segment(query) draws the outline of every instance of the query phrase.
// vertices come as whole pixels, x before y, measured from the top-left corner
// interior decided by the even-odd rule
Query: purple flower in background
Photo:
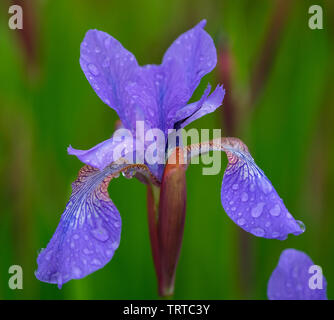
[[[110,181],[121,173],[127,177],[134,176],[147,185],[148,193],[148,213],[152,252],[161,296],[172,294],[176,267],[181,246],[185,216],[186,198],[185,171],[191,158],[214,150],[225,151],[229,162],[223,178],[221,198],[223,206],[229,217],[243,229],[259,237],[284,240],[291,233],[297,235],[305,231],[288,211],[268,179],[255,163],[246,146],[238,138],[221,138],[206,142],[169,150],[169,129],[180,129],[197,119],[213,111],[222,104],[224,89],[219,84],[211,94],[209,85],[199,101],[187,104],[202,77],[215,67],[217,60],[215,47],[212,39],[204,29],[205,20],[181,35],[167,50],[160,65],[139,66],[134,56],[115,39],[106,33],[95,30],[88,31],[81,45],[80,65],[92,87],[103,102],[116,111],[122,123],[123,128],[131,133],[131,137],[120,141],[114,136],[89,150],[77,150],[69,147],[68,152],[76,156],[86,164],[79,172],[78,178],[72,185],[72,193],[56,230],[47,247],[41,251],[37,259],[38,267],[36,277],[43,282],[56,283],[60,287],[69,280],[82,278],[106,265],[111,259],[120,242],[121,220],[118,210],[109,197],[107,188]],[[146,133],[149,129],[158,129],[163,132],[164,147],[163,156],[167,162],[154,164],[144,161],[129,162],[127,156],[136,157],[150,148],[136,130],[138,121],[143,121]],[[138,148],[138,142],[143,143],[143,148]],[[176,162],[171,161],[172,156],[176,158]],[[115,151],[122,148],[121,153]]]
[[[287,249],[282,252],[277,266],[269,279],[267,292],[269,300],[327,300],[327,283],[320,267],[315,265],[308,255],[301,251],[293,249]]]

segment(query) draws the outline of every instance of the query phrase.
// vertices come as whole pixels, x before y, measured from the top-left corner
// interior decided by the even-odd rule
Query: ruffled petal
[[[175,115],[174,121],[174,125],[175,129],[183,128],[192,122],[202,117],[207,114],[214,112],[218,107],[222,105],[222,103],[225,93],[225,91],[222,86],[218,85],[214,91],[209,95],[209,93],[211,88],[209,84],[208,87],[199,101],[190,104],[177,111]]]
[[[327,283],[325,278],[322,274],[322,270],[319,266],[315,266],[313,271],[312,267],[314,264],[308,255],[301,251],[293,249],[287,249],[282,252],[277,266],[270,277],[268,284],[267,292],[269,300],[327,300]],[[312,277],[318,278],[312,281]],[[317,271],[320,274],[316,274]]]
[[[125,49],[116,39],[104,32],[96,30],[89,30],[86,34],[81,46],[80,53],[80,65],[87,79],[95,91],[102,101],[111,107],[117,112],[123,123],[127,128],[127,118],[131,116],[131,112],[127,106],[128,98],[126,97],[125,86],[134,76],[138,69],[138,65],[134,55]]]
[[[42,249],[37,259],[38,268],[35,274],[40,281],[57,284],[59,288],[65,283],[73,279],[78,279],[82,278],[106,265],[110,261],[119,245],[121,232],[121,219],[117,209],[109,197],[107,188],[110,180],[118,176],[121,171],[128,177],[132,177],[137,172],[153,180],[146,166],[142,165],[128,165],[124,160],[110,165],[101,171],[90,166],[86,166],[81,169],[77,179],[72,185],[72,193],[60,220],[59,224],[53,236],[45,249]]]

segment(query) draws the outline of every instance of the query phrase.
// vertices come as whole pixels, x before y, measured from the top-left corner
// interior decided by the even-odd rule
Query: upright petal
[[[117,163],[113,163],[102,171],[87,165],[81,169],[77,179],[72,185],[72,194],[53,236],[45,249],[42,249],[37,259],[38,268],[35,274],[40,281],[58,284],[59,288],[65,283],[72,279],[77,279],[82,278],[106,265],[111,259],[120,242],[121,228],[121,219],[117,209],[109,197],[107,189],[109,182],[112,178],[117,177],[121,171],[130,177],[137,170],[144,174],[149,174],[145,166],[135,165],[128,165],[124,160]]]
[[[313,271],[311,267],[315,265],[308,255],[301,251],[293,249],[287,249],[282,252],[277,266],[270,277],[268,284],[267,292],[269,300],[327,300],[327,283],[325,278],[322,274],[322,270],[319,266],[315,266]],[[314,285],[312,277],[316,276],[317,280]],[[320,273],[315,275],[315,271]]]
[[[189,98],[190,98],[203,76],[213,70],[217,62],[217,55],[214,43],[211,37],[204,29],[206,22],[207,21],[203,20],[195,26],[195,27],[178,37],[168,49],[165,54],[163,60],[163,64],[167,63],[172,60],[177,61],[180,67],[180,72],[184,73],[186,84],[189,90]]]
[[[128,95],[130,100],[131,108],[137,116],[141,116],[139,110],[149,126],[162,129],[167,134],[168,129],[174,128],[174,124],[189,117],[193,116],[188,123],[207,113],[211,112],[221,104],[222,97],[223,93],[220,87],[206,100],[202,98],[199,102],[193,104],[188,107],[185,107],[199,83],[202,77],[214,68],[217,60],[215,47],[212,38],[204,30],[205,21],[204,20],[192,29],[181,35],[170,47],[165,54],[161,65],[148,65],[140,68],[136,80],[127,86]],[[204,94],[206,98],[210,90]]]
[[[134,75],[138,69],[138,65],[134,55],[125,49],[116,39],[104,32],[96,30],[89,30],[86,34],[81,46],[80,53],[80,65],[87,79],[97,94],[102,100],[106,104],[115,109],[122,121],[125,127],[127,127],[127,118],[131,115],[131,111],[127,106],[127,101],[125,89],[126,84],[133,79]]]
[[[262,170],[257,166],[244,143],[240,140],[236,138],[219,138],[208,142],[189,146],[185,148],[188,158],[214,150],[222,151],[226,152],[228,159],[228,165],[223,178],[221,193],[221,199],[223,207],[230,218],[238,225],[246,231],[251,233],[256,236],[261,237],[283,240],[287,238],[288,234],[298,235],[304,232],[304,226],[301,221],[296,221],[288,211],[283,202]]]

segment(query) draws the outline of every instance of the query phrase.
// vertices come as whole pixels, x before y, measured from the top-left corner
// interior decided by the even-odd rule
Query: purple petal
[[[127,119],[131,113],[126,103],[126,98],[125,85],[131,80],[138,69],[138,65],[134,56],[128,51],[115,39],[106,33],[98,30],[89,30],[86,34],[81,46],[80,53],[80,65],[87,79],[90,83],[97,94],[102,100],[106,104],[115,109],[122,121],[125,127],[127,127]]]
[[[325,277],[323,277],[321,273],[316,276],[316,269],[318,273],[320,269],[317,265],[315,270],[310,269],[310,267],[315,265],[308,255],[301,251],[293,249],[287,249],[282,252],[277,266],[270,277],[268,284],[267,292],[269,300],[327,300],[327,283]],[[315,281],[316,285],[315,287],[311,278],[312,276],[320,277],[320,282]],[[313,283],[313,287],[309,282]]]
[[[232,139],[235,144],[225,148],[227,152],[229,163],[224,175],[222,186],[221,195],[222,204],[226,212],[231,219],[243,229],[259,237],[270,238],[282,240],[286,239],[289,233],[298,235],[304,232],[304,228],[301,222],[295,220],[286,208],[283,202],[261,169],[256,165],[247,148],[239,139]]]
[[[135,147],[135,143],[130,135],[126,136],[123,136],[123,138],[118,140],[111,138],[107,140],[100,143],[92,148],[88,150],[81,150],[75,149],[69,146],[67,150],[69,154],[77,156],[79,160],[86,164],[98,169],[103,170],[107,166],[121,157],[130,157],[133,153],[133,148]],[[129,160],[129,163],[134,162]],[[125,130],[124,128],[120,130]],[[120,151],[123,150],[123,152]]]
[[[186,83],[189,90],[189,99],[197,87],[202,77],[206,74],[213,70],[217,62],[217,56],[214,43],[210,35],[203,29],[207,21],[203,20],[193,28],[178,37],[168,49],[165,54],[163,60],[163,64],[168,63],[168,61],[177,61],[180,67],[180,71],[186,75]],[[174,85],[177,89],[177,84]]]
[[[171,61],[163,65],[148,65],[141,68],[137,75],[136,81],[128,84],[126,89],[129,99],[128,104],[132,111],[132,123],[135,124],[135,120],[145,120],[145,125],[147,129],[154,128],[158,128],[167,133],[168,129],[173,127],[174,122],[168,121],[175,112],[186,104],[190,97],[188,90],[186,86],[185,76],[177,61]]]
[[[53,236],[45,249],[41,251],[37,259],[38,269],[35,274],[40,281],[58,284],[59,288],[65,283],[72,279],[77,279],[82,278],[106,265],[111,259],[120,242],[121,228],[121,219],[117,209],[109,197],[107,189],[110,179],[126,164],[115,164],[108,167],[102,172],[89,166],[83,167],[80,171],[77,179],[72,185],[72,194]]]
[[[145,118],[148,125],[153,128],[160,128],[167,134],[168,129],[173,129],[175,123],[193,115],[188,123],[212,111],[221,104],[222,94],[221,89],[217,89],[213,95],[209,97],[210,100],[205,103],[202,110],[199,112],[202,106],[197,103],[191,105],[187,108],[185,107],[199,83],[202,77],[213,69],[217,63],[216,50],[212,39],[204,29],[205,21],[202,21],[192,29],[181,35],[170,47],[165,54],[161,65],[148,65],[140,68],[136,80],[128,85],[126,89],[128,93],[130,107],[138,117]]]
[[[194,121],[202,117],[207,114],[214,112],[218,107],[222,105],[222,102],[224,97],[225,91],[222,86],[218,85],[214,91],[208,96],[211,88],[208,84],[208,87],[199,101],[190,104],[179,110],[176,114],[174,119],[174,123],[180,123],[180,128],[182,128]]]

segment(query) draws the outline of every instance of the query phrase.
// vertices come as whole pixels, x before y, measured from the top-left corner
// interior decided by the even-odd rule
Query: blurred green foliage
[[[309,30],[308,23],[310,1],[290,1],[283,13],[283,24],[275,53],[256,100],[249,104],[255,65],[262,65],[263,48],[278,1],[193,1],[189,0],[149,1],[93,1],[38,0],[29,2],[24,12],[24,33],[8,28],[8,0],[0,3],[0,204],[0,299],[157,299],[155,275],[151,255],[147,222],[145,186],[134,180],[117,179],[110,184],[109,192],[123,219],[122,241],[112,261],[103,269],[81,280],[68,282],[60,291],[56,286],[38,282],[34,276],[38,250],[46,245],[54,231],[70,194],[70,186],[82,164],[74,157],[67,155],[66,148],[69,144],[81,149],[87,149],[106,139],[112,134],[117,115],[98,98],[88,83],[79,66],[79,47],[86,31],[91,28],[106,31],[121,41],[124,46],[135,54],[140,64],[159,63],[165,50],[177,36],[205,17],[208,22],[206,28],[215,40],[219,54],[223,54],[226,43],[233,61],[230,72],[230,90],[226,93],[234,100],[235,129],[233,133],[247,144],[258,164],[267,174],[291,213],[306,224],[306,232],[298,237],[291,236],[285,241],[260,239],[245,233],[228,218],[220,204],[220,189],[223,172],[216,176],[202,176],[200,166],[192,165],[187,172],[188,201],[184,241],[176,278],[175,298],[193,299],[266,299],[266,284],[283,248],[291,247],[305,251],[322,267],[328,282],[328,297],[334,298],[334,221],[332,199],[334,187],[334,165],[333,122],[334,118],[333,57],[334,6],[332,1],[317,1],[324,9],[324,30]],[[191,125],[198,128],[223,128],[227,120],[222,107]],[[8,267],[14,264],[22,265],[24,273],[24,290],[9,290],[8,285]],[[216,69],[203,82],[196,94],[197,99],[209,79],[212,85],[222,81],[225,71]],[[27,47],[24,40],[33,45]]]

